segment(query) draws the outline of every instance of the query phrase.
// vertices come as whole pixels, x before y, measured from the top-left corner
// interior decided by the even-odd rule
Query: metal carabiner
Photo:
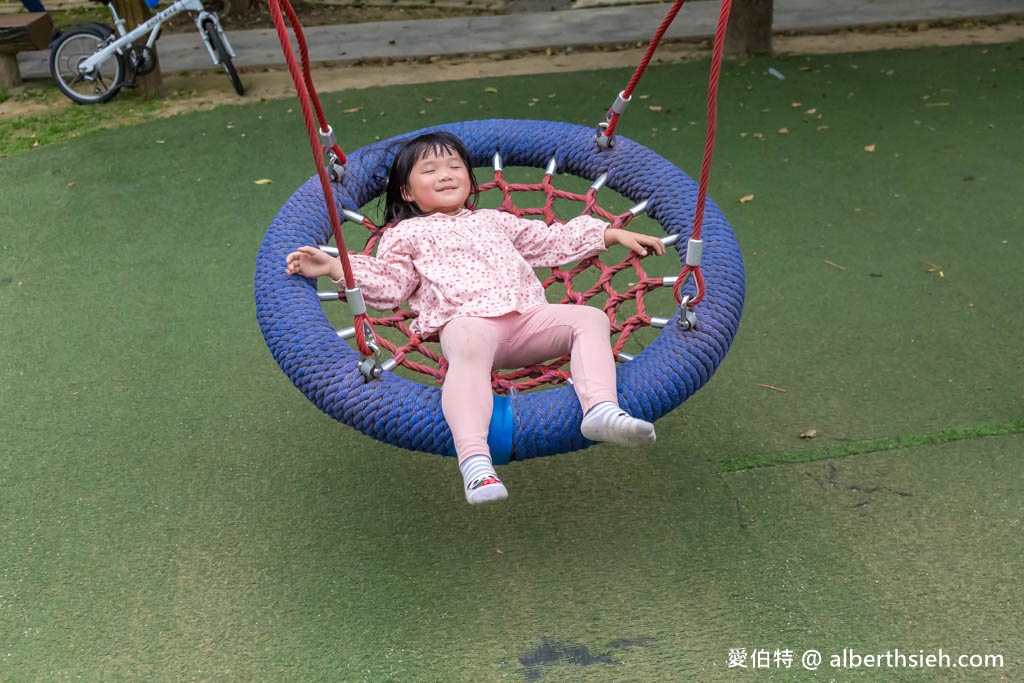
[[[381,351],[380,347],[377,343],[371,327],[364,319],[364,332],[366,336],[366,345],[371,351],[372,355],[364,358],[359,365],[359,370],[366,380],[370,381],[379,377],[384,371],[381,359]]]
[[[682,331],[689,331],[697,328],[697,317],[696,313],[688,304],[692,297],[689,295],[684,295],[680,302],[680,314],[677,323]]]

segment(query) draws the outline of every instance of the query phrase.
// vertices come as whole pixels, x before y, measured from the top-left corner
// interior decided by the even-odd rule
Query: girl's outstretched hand
[[[651,251],[658,255],[665,254],[665,246],[658,237],[626,230],[619,228],[610,228],[605,231],[605,244],[610,247],[615,244],[619,244],[642,256],[646,256]]]
[[[338,259],[312,246],[303,246],[286,256],[286,271],[287,275],[299,274],[303,276],[313,278],[325,275],[329,276],[334,280],[339,280],[345,275]]]

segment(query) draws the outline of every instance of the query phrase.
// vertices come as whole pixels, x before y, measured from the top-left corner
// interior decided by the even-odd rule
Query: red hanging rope
[[[339,252],[339,259],[342,265],[346,290],[355,290],[356,286],[341,228],[341,221],[334,198],[334,194],[323,156],[314,110],[320,122],[319,132],[327,133],[330,129],[312,81],[307,45],[297,16],[288,0],[267,0],[275,27],[299,100],[315,165],[325,201],[332,232]],[[367,343],[367,330],[372,334],[372,328],[368,317],[364,311],[354,315],[357,347],[365,357],[374,353]],[[287,14],[289,22],[295,34],[302,62],[301,69],[297,62],[287,30],[283,14]],[[331,147],[342,164],[345,160],[344,154],[336,144]]]
[[[301,64],[301,73],[304,85],[316,114],[320,132],[326,134],[331,130],[328,124],[319,98],[312,80],[311,68],[307,44],[297,15],[289,0],[281,0],[283,9],[294,32],[299,49]],[[282,40],[282,33],[275,19],[275,26],[278,30],[278,36],[284,51],[291,53],[291,46],[286,33]],[[346,156],[336,143],[331,148],[338,158],[339,162],[343,165],[347,162]],[[278,3],[270,2],[273,15],[273,5]],[[296,73],[292,72],[293,81]]]
[[[629,101],[640,79],[651,61],[656,50],[661,40],[685,2],[685,0],[676,0],[660,24],[649,44],[642,59],[624,90],[620,93],[619,97],[624,103]],[[608,112],[607,126],[602,135],[610,140],[613,135],[622,111],[612,110]]]
[[[707,104],[707,131],[698,190],[698,197],[694,220],[694,225],[691,237],[695,239],[700,239],[705,206],[717,126],[717,105],[719,80],[724,49],[724,41],[732,0],[723,0],[714,42],[711,72],[708,89]]]
[[[711,73],[709,79],[707,102],[707,130],[698,189],[698,195],[690,241],[700,240],[706,203],[710,172],[717,126],[717,111],[718,87],[724,48],[724,43],[731,6],[731,0],[722,0],[719,18],[714,39]],[[673,292],[677,302],[681,302],[681,287],[691,274],[696,287],[695,296],[686,303],[691,308],[695,306],[703,299],[705,293],[704,280],[699,263],[692,265],[688,263],[683,268],[673,287]]]
[[[706,204],[708,185],[717,125],[717,94],[724,48],[724,42],[732,0],[722,0],[714,40],[711,73],[709,78],[707,108],[707,129],[698,188],[698,196],[691,235],[691,244],[700,240]],[[619,119],[630,99],[640,79],[652,60],[655,50],[686,0],[676,0],[660,24],[625,89],[619,94],[602,127],[598,141],[604,139],[603,146],[610,146]],[[698,257],[695,263],[686,263],[672,289],[677,302],[682,303],[681,288],[692,275],[696,289],[695,295],[687,301],[687,306],[693,308],[704,298],[705,284]]]

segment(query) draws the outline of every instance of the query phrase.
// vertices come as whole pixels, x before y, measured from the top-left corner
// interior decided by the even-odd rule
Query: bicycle
[[[131,31],[125,31],[125,21],[117,13],[111,0],[92,0],[106,5],[112,15],[115,28],[92,22],[66,32],[51,45],[49,64],[51,73],[59,89],[77,104],[96,104],[109,101],[124,87],[134,87],[136,78],[151,73],[157,67],[157,56],[154,47],[163,23],[182,12],[190,12],[214,64],[223,66],[238,96],[244,94],[244,89],[232,61],[234,53],[220,23],[218,14],[205,6],[203,0],[178,0]],[[160,0],[145,0],[149,7],[155,9]],[[148,31],[149,35],[144,44],[135,45],[135,41],[143,37]]]

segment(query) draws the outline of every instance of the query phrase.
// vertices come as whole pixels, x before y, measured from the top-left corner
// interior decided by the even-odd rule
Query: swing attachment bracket
[[[605,150],[611,148],[614,144],[614,132],[613,121],[617,121],[618,118],[626,109],[631,100],[631,96],[627,97],[624,90],[617,95],[617,96],[611,107],[607,113],[606,120],[598,124],[595,139],[597,144],[600,149]]]
[[[383,365],[381,361],[381,350],[369,321],[365,318],[366,306],[361,290],[357,287],[353,289],[345,289],[345,297],[353,316],[357,321],[362,316],[363,330],[367,347],[370,351],[370,355],[363,358],[359,364],[359,371],[367,382],[379,377],[384,371]]]
[[[367,345],[372,352],[372,355],[364,358],[359,364],[359,371],[367,382],[371,381],[380,377],[384,370],[381,361],[381,353],[379,345],[374,341],[367,340]],[[366,325],[368,336],[372,335],[368,325]]]
[[[345,167],[339,156],[334,150],[337,146],[337,142],[335,134],[332,127],[329,124],[326,131],[320,130],[319,134],[324,155],[324,163],[332,181],[336,183],[341,182],[345,171]]]
[[[608,121],[603,121],[597,124],[595,139],[598,147],[603,150],[610,149],[614,144],[614,136],[606,134],[610,124]]]

